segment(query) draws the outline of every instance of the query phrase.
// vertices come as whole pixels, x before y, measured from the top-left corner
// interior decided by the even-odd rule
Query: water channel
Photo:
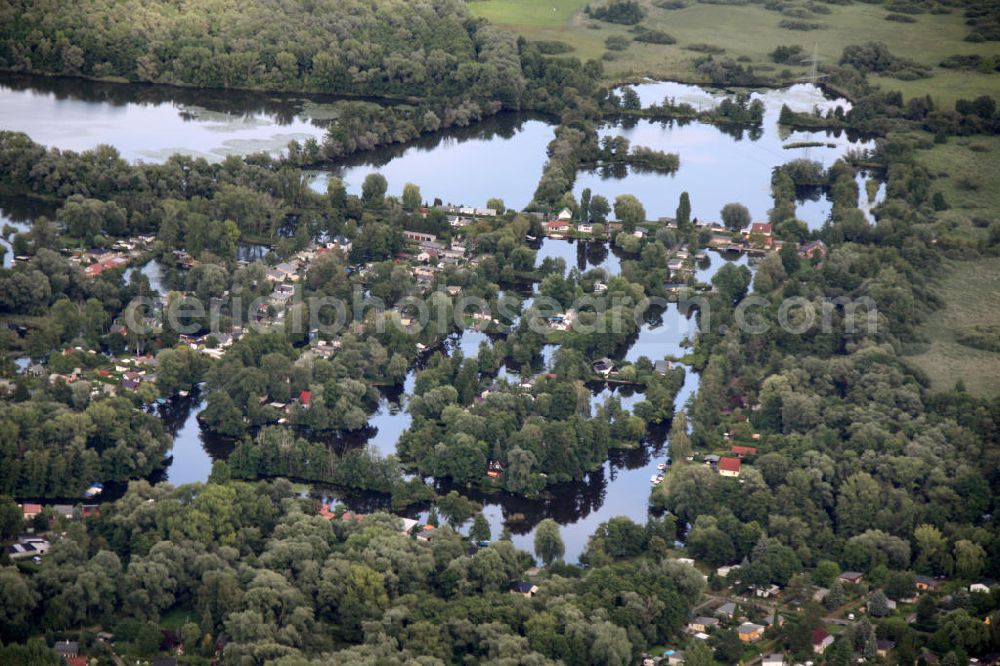
[[[36,141],[64,149],[83,150],[105,142],[114,146],[130,161],[161,161],[174,151],[214,159],[264,150],[279,152],[287,140],[321,136],[333,99],[189,90],[0,75],[0,128],[23,131]],[[680,192],[689,191],[695,216],[713,221],[724,203],[736,200],[747,205],[756,220],[765,216],[770,203],[769,185],[772,167],[800,156],[829,163],[848,150],[868,145],[845,134],[821,132],[782,133],[776,123],[782,102],[799,111],[848,103],[826,99],[811,85],[758,93],[768,112],[760,135],[728,133],[703,123],[665,124],[642,121],[628,127],[605,127],[600,131],[626,134],[634,143],[680,153],[681,167],[675,175],[580,173],[574,192],[587,188],[611,198],[626,191],[639,197],[651,218],[673,215]],[[490,195],[502,197],[509,206],[525,206],[535,188],[555,126],[543,119],[508,113],[479,125],[353,158],[313,178],[314,188],[324,189],[327,176],[341,177],[355,193],[366,174],[378,170],[388,177],[391,193],[398,193],[406,181],[419,184],[425,199],[482,206]],[[608,462],[581,482],[555,487],[544,501],[505,496],[480,497],[496,538],[506,523],[518,545],[532,551],[533,529],[542,518],[551,517],[562,525],[567,561],[575,561],[598,523],[622,514],[642,523],[646,518],[650,476],[664,458],[667,446],[665,429],[654,429],[639,449],[613,452]],[[172,462],[162,477],[175,484],[207,479],[213,460],[226,457],[230,447],[203,434],[195,417],[205,403],[196,391],[185,399],[168,401],[158,409],[174,439]],[[641,354],[654,359],[685,353],[681,343],[695,333],[692,322],[671,305],[657,322],[644,324],[636,341],[619,359],[634,362]],[[408,376],[402,391],[386,392],[369,421],[366,440],[384,454],[390,454],[411,420],[404,407],[414,385],[415,371]],[[611,276],[620,272],[622,257],[604,244],[544,239],[536,258],[563,257],[568,268],[603,267]],[[645,104],[668,97],[708,106],[722,94],[680,84],[652,83],[636,87]],[[0,222],[23,230],[39,214],[54,215],[31,202],[0,198]],[[820,226],[829,211],[829,203],[823,197],[802,202],[798,212],[812,227]],[[447,345],[474,356],[488,335],[468,330]],[[638,392],[594,388],[595,404],[616,393],[627,408],[643,397]],[[705,282],[728,258],[710,252],[708,264],[699,266],[697,278]],[[675,404],[681,408],[697,388],[698,376],[690,370]],[[164,290],[163,268],[151,263],[141,268],[155,290]],[[342,496],[357,511],[379,505],[379,498]],[[797,141],[822,141],[823,147],[786,149],[781,146]],[[516,380],[519,368],[507,368],[500,376]],[[555,347],[545,347],[543,363],[549,365]]]

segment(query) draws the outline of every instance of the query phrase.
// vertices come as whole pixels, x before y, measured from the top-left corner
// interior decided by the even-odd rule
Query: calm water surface
[[[378,171],[387,178],[390,195],[401,196],[405,183],[417,183],[426,202],[439,197],[444,204],[482,206],[492,197],[500,197],[507,207],[521,209],[530,202],[542,172],[544,149],[554,136],[554,125],[544,120],[518,114],[502,114],[469,128],[452,129],[402,146],[393,146],[372,151],[342,160],[342,166],[316,174],[310,185],[317,191],[325,192],[329,176],[337,177],[343,180],[349,193],[360,194],[365,176]]]
[[[692,215],[702,220],[717,221],[725,203],[736,202],[747,205],[754,220],[765,219],[773,203],[770,191],[771,172],[774,167],[797,158],[806,158],[830,165],[849,150],[872,147],[870,143],[842,132],[814,131],[789,131],[778,126],[781,105],[786,104],[795,111],[826,110],[841,106],[847,111],[850,107],[848,100],[828,100],[819,89],[809,84],[799,84],[789,88],[751,93],[765,104],[765,118],[760,132],[726,129],[702,123],[657,122],[648,120],[614,124],[601,128],[600,135],[624,135],[634,144],[679,154],[681,168],[673,175],[633,172],[625,176],[600,170],[579,173],[574,192],[578,198],[585,187],[612,200],[620,194],[633,194],[642,202],[650,219],[674,216],[681,192],[688,191],[691,200]],[[701,110],[712,108],[726,95],[726,91],[711,91],[697,86],[667,82],[634,85],[644,106],[661,102],[666,98],[688,103]],[[824,195],[801,200],[796,214],[812,228],[819,228],[829,215],[831,204]],[[822,147],[784,148],[789,145],[804,141],[823,142]]]
[[[230,155],[243,155],[263,151],[279,155],[291,140],[321,139],[325,132],[323,125],[334,100],[328,98],[306,99],[297,97],[138,85],[126,85],[30,76],[0,75],[0,129],[24,132],[40,144],[79,151],[105,144],[115,146],[125,159],[132,161],[161,162],[174,152],[219,161]]]

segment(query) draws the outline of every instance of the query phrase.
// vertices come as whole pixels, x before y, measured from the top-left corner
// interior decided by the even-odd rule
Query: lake
[[[521,209],[529,204],[542,171],[544,159],[526,159],[526,155],[544,155],[545,146],[554,138],[554,125],[544,120],[522,114],[505,113],[486,120],[473,127],[450,129],[405,145],[385,147],[341,160],[342,166],[318,173],[310,183],[315,191],[325,192],[328,178],[332,176],[341,178],[350,194],[360,194],[365,177],[377,171],[387,178],[389,195],[401,196],[405,183],[416,183],[427,202],[439,197],[446,204],[480,207],[493,197],[501,198],[507,207]]]
[[[325,134],[324,123],[337,98],[267,95],[259,93],[176,88],[137,84],[116,84],[57,78],[3,74],[0,78],[0,125],[2,129],[24,132],[40,144],[79,151],[103,144],[113,145],[125,159],[132,161],[161,162],[174,152],[203,158],[220,162],[227,156],[265,151],[276,155],[284,151],[291,140],[320,139]]]
[[[773,204],[770,188],[771,174],[774,167],[797,158],[816,160],[828,166],[851,149],[871,148],[871,144],[840,131],[790,131],[777,125],[782,103],[796,111],[825,110],[841,106],[849,110],[850,102],[825,98],[821,90],[809,84],[798,84],[785,89],[754,92],[750,97],[764,102],[765,116],[760,132],[726,129],[699,122],[680,123],[645,120],[607,125],[600,129],[600,136],[623,135],[632,143],[680,155],[680,169],[673,175],[631,172],[625,177],[599,170],[590,170],[579,174],[574,191],[577,198],[586,187],[612,201],[620,194],[633,194],[642,202],[650,219],[674,216],[681,192],[688,191],[691,200],[692,216],[704,221],[719,221],[721,208],[727,203],[736,202],[747,205],[754,220],[764,220]],[[726,96],[724,91],[712,91],[693,85],[665,82],[633,85],[645,107],[669,97],[706,111]],[[831,202],[817,192],[816,198],[800,200],[796,214],[812,228],[819,228],[830,214]],[[783,147],[806,141],[823,142],[824,146],[792,148]],[[866,200],[861,180],[862,200]]]
[[[31,77],[0,76],[0,128],[24,131],[36,141],[65,149],[83,150],[104,142],[115,146],[130,161],[160,161],[173,151],[213,159],[263,150],[279,154],[288,140],[323,136],[323,126],[338,99],[123,85]],[[715,221],[723,204],[736,200],[748,206],[756,220],[767,216],[771,168],[799,156],[830,163],[849,149],[866,147],[866,142],[842,133],[782,131],[776,124],[782,102],[796,110],[825,109],[847,102],[825,99],[816,87],[801,85],[786,89],[753,93],[765,102],[766,118],[759,134],[725,132],[703,123],[657,123],[644,121],[601,128],[602,134],[621,133],[637,144],[680,153],[681,167],[674,175],[580,173],[574,190],[578,195],[585,186],[610,198],[625,192],[639,196],[651,218],[673,215],[681,191],[690,193],[694,216]],[[538,181],[555,125],[545,118],[505,113],[475,127],[455,129],[402,146],[394,146],[347,159],[313,177],[313,187],[322,191],[330,174],[344,179],[350,191],[357,192],[366,174],[378,170],[388,178],[390,193],[399,194],[407,181],[420,185],[424,199],[479,206],[495,195],[514,208],[527,204]],[[620,514],[642,523],[646,519],[651,476],[667,454],[666,428],[653,428],[641,448],[612,452],[609,461],[581,482],[553,487],[542,501],[502,495],[480,497],[496,538],[506,522],[518,545],[532,551],[533,529],[542,518],[551,517],[561,523],[567,561],[575,561],[598,524]],[[174,439],[173,460],[162,477],[174,483],[206,480],[213,460],[227,457],[231,446],[203,435],[196,418],[204,403],[196,391],[186,399],[170,401],[159,410]],[[670,305],[659,318],[645,323],[633,344],[618,356],[630,363],[642,355],[655,359],[685,354],[683,341],[696,333],[693,322]],[[404,406],[414,387],[415,370],[400,389],[384,391],[365,432],[345,440],[349,445],[370,444],[384,454],[393,454],[399,436],[411,423]],[[603,243],[542,239],[537,258],[560,257],[580,271],[599,266],[612,275],[620,273],[623,256]],[[667,96],[707,107],[723,93],[674,83],[652,83],[635,86],[646,105]],[[53,215],[27,200],[1,199],[1,221],[23,229],[39,214]],[[825,197],[800,202],[798,214],[813,227],[820,226],[831,208]],[[489,336],[470,330],[448,342],[446,349],[472,356]],[[505,368],[500,375],[514,380],[550,365],[556,346],[545,346],[539,369]],[[639,392],[594,387],[594,403],[616,394],[628,406],[643,398]],[[385,506],[385,498],[340,494],[356,511]],[[709,262],[698,267],[697,278],[704,282],[729,259],[709,252]],[[689,371],[676,403],[681,408],[697,389],[698,375]],[[156,289],[162,289],[165,276],[159,265],[149,264],[141,268]],[[834,147],[783,149],[795,141],[821,141]],[[247,255],[264,250],[247,246]]]

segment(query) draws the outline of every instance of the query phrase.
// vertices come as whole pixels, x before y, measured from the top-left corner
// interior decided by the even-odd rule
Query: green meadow
[[[808,12],[808,18],[794,18],[756,4],[738,5],[705,4],[688,0],[687,6],[675,10],[659,8],[644,0],[647,14],[642,26],[667,32],[678,41],[672,45],[632,43],[626,51],[613,53],[613,59],[605,62],[606,77],[610,83],[646,76],[661,79],[700,82],[692,63],[703,54],[688,49],[693,45],[710,45],[725,50],[725,56],[747,59],[761,73],[788,83],[810,74],[808,66],[775,65],[767,55],[778,45],[800,45],[808,55],[817,51],[822,62],[836,62],[845,46],[870,41],[884,41],[894,54],[933,67],[933,77],[910,82],[884,77],[872,77],[886,89],[900,90],[907,97],[931,94],[939,103],[950,105],[960,97],[970,98],[1000,90],[1000,73],[942,69],[939,64],[946,56],[976,54],[988,57],[1000,57],[1000,47],[995,43],[975,43],[963,41],[969,30],[958,8],[947,14],[918,14],[911,24],[885,20],[889,12],[882,6],[863,3],[840,5],[802,3],[799,8],[805,12],[807,4],[829,10],[829,14]],[[580,59],[601,58],[606,51],[605,40],[612,35],[630,36],[629,27],[590,19],[583,13],[587,0],[473,0],[468,3],[473,13],[512,30],[531,40],[555,40],[569,44]],[[789,19],[818,24],[820,29],[806,31],[785,29],[778,24]]]

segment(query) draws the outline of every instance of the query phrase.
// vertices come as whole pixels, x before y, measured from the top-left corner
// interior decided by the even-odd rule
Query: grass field
[[[936,145],[931,149],[917,152],[918,159],[936,177],[932,186],[932,192],[940,191],[954,210],[973,216],[983,216],[1000,220],[1000,136],[977,135],[972,137],[951,137],[946,144]]]
[[[1000,258],[993,258],[952,264],[949,271],[942,275],[937,286],[937,292],[945,302],[945,306],[933,314],[923,328],[923,332],[930,340],[930,347],[920,354],[909,357],[910,361],[929,375],[934,391],[951,389],[960,378],[969,392],[983,396],[997,395],[1000,391],[1000,354],[968,347],[957,342],[955,333],[978,325],[1000,325]]]
[[[642,25],[666,31],[677,39],[677,45],[633,44],[613,61],[604,63],[608,81],[619,81],[642,76],[664,79],[698,82],[691,64],[699,54],[683,48],[693,44],[709,44],[723,48],[730,57],[747,56],[759,70],[775,75],[786,66],[773,64],[767,55],[778,45],[799,44],[811,55],[815,47],[823,61],[836,62],[844,46],[872,40],[885,42],[894,54],[934,67],[933,78],[905,82],[890,78],[875,78],[884,88],[902,91],[907,97],[930,94],[940,103],[951,105],[955,99],[1000,91],[1000,73],[987,74],[962,70],[947,70],[936,66],[946,56],[960,54],[1000,55],[1000,45],[993,43],[972,43],[963,41],[968,29],[959,11],[944,15],[921,14],[915,17],[915,23],[886,22],[887,9],[861,2],[846,6],[826,5],[832,12],[828,15],[817,14],[806,21],[822,24],[824,29],[805,31],[789,30],[778,26],[786,16],[757,4],[741,6],[702,4],[692,0],[681,10],[669,10],[653,7],[650,0],[643,0],[648,14]],[[598,58],[605,52],[604,41],[609,35],[629,35],[628,27],[588,19],[582,12],[588,0],[471,0],[468,4],[474,14],[511,29],[531,40],[560,40],[574,47],[574,55],[583,59]],[[806,67],[791,67],[794,77],[806,75]]]

